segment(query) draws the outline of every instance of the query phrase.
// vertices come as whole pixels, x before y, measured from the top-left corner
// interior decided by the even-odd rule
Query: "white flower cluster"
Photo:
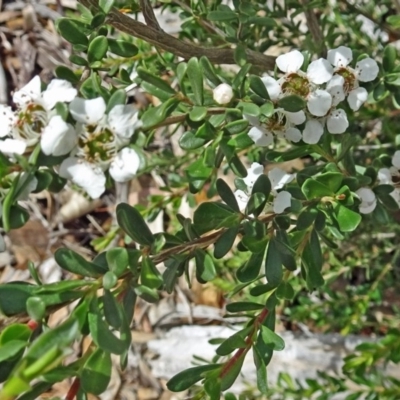
[[[259,146],[268,146],[274,142],[274,136],[283,137],[293,142],[298,142],[302,139],[305,143],[312,144],[318,143],[326,127],[327,131],[332,134],[343,134],[349,125],[346,112],[337,106],[347,98],[347,102],[352,110],[357,111],[367,99],[368,94],[365,88],[360,86],[358,82],[370,82],[378,76],[379,68],[375,60],[367,58],[358,61],[354,68],[350,67],[352,59],[352,50],[342,45],[336,49],[329,50],[327,59],[321,58],[310,63],[305,73],[300,69],[304,62],[304,57],[299,51],[295,50],[276,58],[276,64],[279,70],[283,72],[284,76],[277,80],[271,77],[263,77],[262,80],[272,101],[276,102],[288,95],[296,95],[302,97],[306,103],[306,108],[297,112],[288,112],[280,108],[276,108],[273,115],[264,121],[254,117],[245,116],[253,126],[248,133],[249,137]],[[299,125],[303,125],[302,132]]]
[[[295,174],[288,174],[280,168],[276,167],[268,172],[268,177],[271,183],[271,193],[274,198],[272,204],[272,211],[277,214],[283,213],[286,208],[290,207],[291,203],[291,195],[288,191],[281,190],[284,186],[286,184],[290,182],[295,178]],[[247,175],[243,180],[247,186],[247,192],[239,189],[234,192],[235,197],[242,212],[244,211],[250,198],[251,191],[258,177],[264,173],[264,167],[258,163],[252,163],[251,167],[247,171]]]
[[[77,91],[68,81],[56,79],[50,82],[46,90],[42,92],[40,79],[37,75],[24,87],[13,94],[13,100],[17,108],[14,112],[11,107],[0,105],[0,152],[10,157],[30,151],[40,142],[41,151],[46,155],[67,157],[61,162],[58,172],[60,176],[70,180],[83,189],[93,198],[97,198],[104,192],[106,181],[105,171],[108,169],[111,176],[115,181],[124,182],[133,178],[139,169],[140,159],[136,151],[127,146],[135,130],[141,126],[137,110],[129,105],[115,105],[107,114],[105,100],[100,97],[88,100],[77,97]],[[56,103],[69,103],[70,123],[57,113]]]

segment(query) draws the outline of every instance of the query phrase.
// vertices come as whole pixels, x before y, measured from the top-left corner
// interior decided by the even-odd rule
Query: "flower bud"
[[[233,96],[233,91],[230,85],[226,84],[227,83],[223,83],[219,85],[213,90],[213,97],[215,101],[219,104],[227,104],[232,100]]]

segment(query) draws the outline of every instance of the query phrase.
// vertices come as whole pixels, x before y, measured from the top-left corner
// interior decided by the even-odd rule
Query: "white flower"
[[[355,192],[360,199],[361,200],[361,204],[359,205],[359,209],[360,213],[364,214],[368,214],[372,212],[375,209],[377,202],[375,194],[371,189],[366,187],[362,187]]]
[[[308,144],[314,144],[318,143],[324,131],[323,125],[318,121],[316,120],[308,120],[303,131],[303,141]]]
[[[312,115],[320,117],[326,115],[332,105],[332,97],[328,91],[318,89],[309,94],[307,105],[308,110]]]
[[[359,82],[369,82],[375,80],[379,72],[378,64],[371,58],[365,58],[356,63],[355,69],[351,68],[349,65],[353,58],[351,49],[344,46],[339,47],[328,51],[328,60],[335,68],[334,73],[343,77],[344,81],[344,85],[343,85],[345,94],[348,94],[348,101],[351,108],[356,112],[367,99],[367,93],[365,89],[359,87]]]
[[[236,190],[234,193],[234,195],[238,204],[239,210],[243,213],[248,203],[249,197],[248,193],[247,195],[243,190]]]
[[[336,107],[339,103],[345,99],[344,84],[345,82],[343,77],[339,75],[334,75],[330,81],[328,82],[326,86],[326,90],[329,92],[332,97],[332,105]]]
[[[248,133],[248,136],[252,139],[255,144],[262,147],[266,147],[273,143],[273,134],[265,129],[263,129],[260,127],[252,127]]]
[[[329,114],[327,118],[327,122],[326,123],[328,131],[332,134],[341,134],[345,132],[349,125],[345,111],[341,109],[333,109]]]
[[[10,107],[2,105],[0,105],[0,137],[4,137],[10,134],[14,125],[16,124],[17,118],[15,114]]]
[[[0,152],[6,155],[7,156],[12,157],[14,153],[15,154],[21,155],[25,153],[26,147],[26,143],[23,141],[15,139],[6,139],[4,140],[0,140]]]
[[[106,177],[102,169],[98,166],[74,157],[69,157],[60,164],[59,175],[62,177],[70,180],[78,186],[82,188],[94,199],[99,198],[105,190]]]
[[[106,109],[106,105],[104,100],[101,96],[97,98],[88,100],[80,98],[76,98],[71,102],[69,107],[71,114],[76,121],[83,124],[92,125],[97,124],[104,117]]]
[[[233,91],[231,86],[225,83],[223,83],[214,88],[213,93],[213,98],[217,104],[227,104],[232,100],[233,96]]]
[[[138,118],[138,113],[136,109],[129,105],[117,105],[112,108],[108,114],[107,119],[107,123],[110,128],[119,138],[128,139],[132,136],[135,130],[141,127],[142,123]]]
[[[118,182],[126,182],[134,178],[140,166],[140,159],[137,153],[134,149],[126,147],[121,150],[114,159],[111,163],[109,171],[110,174],[113,179]]]
[[[393,166],[400,170],[400,152],[398,149],[394,154],[392,158],[392,162]]]
[[[260,164],[255,162],[254,163],[253,162],[248,170],[247,168],[247,175],[243,180],[247,186],[249,191],[251,191],[255,182],[259,176],[263,174],[264,170],[264,166]]]
[[[281,94],[282,90],[280,85],[278,81],[277,82],[274,78],[267,76],[261,78],[266,88],[270,98],[273,101],[278,100],[278,99]]]
[[[289,192],[285,191],[280,191],[282,192],[277,193],[273,201],[273,209],[274,213],[278,214],[283,213],[285,209],[291,206],[291,195]]]
[[[45,109],[49,110],[53,109],[57,102],[71,102],[75,98],[77,94],[77,90],[72,87],[71,83],[65,80],[57,79],[53,79],[49,84],[46,89],[42,94],[41,103]]]
[[[57,115],[51,118],[48,124],[44,129],[41,138],[41,148],[44,154],[58,156],[65,155],[71,152],[76,145],[78,140],[77,134],[72,125],[69,124],[64,121],[61,116]]]
[[[268,176],[271,183],[272,193],[276,195],[278,190],[282,188],[288,183],[289,183],[295,179],[295,175],[286,173],[285,171],[277,167],[274,168],[268,172]]]

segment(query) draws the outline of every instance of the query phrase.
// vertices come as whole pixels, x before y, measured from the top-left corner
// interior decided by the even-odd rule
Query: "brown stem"
[[[75,398],[80,387],[80,379],[77,377],[76,377],[73,382],[65,398],[65,400],[72,400]]]
[[[211,63],[220,64],[236,64],[234,57],[234,49],[230,48],[206,48],[198,46],[193,43],[188,43],[176,38],[173,36],[137,21],[113,8],[108,15],[107,22],[115,28],[123,32],[152,44],[157,47],[169,52],[186,60],[192,57],[198,57],[205,56],[209,59]],[[275,63],[275,57],[262,54],[250,49],[246,50],[248,62],[265,71],[274,69]],[[99,11],[98,0],[79,0],[83,5],[94,10]]]
[[[268,314],[268,309],[264,308],[258,316],[253,323],[253,328],[248,335],[245,341],[246,347],[238,349],[234,355],[227,361],[221,370],[219,377],[222,378],[227,375],[236,363],[240,360],[242,356],[245,356],[250,349],[253,344],[253,340],[254,334],[258,331],[259,327],[264,321]]]

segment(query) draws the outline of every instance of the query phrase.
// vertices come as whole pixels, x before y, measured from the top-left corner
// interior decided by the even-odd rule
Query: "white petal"
[[[245,114],[243,114],[243,118],[249,121],[250,125],[257,127],[260,127],[260,123],[259,118]]]
[[[377,177],[379,181],[379,184],[393,184],[391,171],[387,168],[383,168],[378,170],[378,175]]]
[[[355,192],[359,197],[361,201],[361,205],[360,203],[359,208],[360,213],[365,214],[371,213],[375,208],[377,203],[376,197],[374,192],[369,188],[364,188],[359,189]]]
[[[73,157],[69,157],[62,162],[60,166],[59,173],[60,176],[70,180],[83,189],[94,199],[99,197],[105,190],[106,177],[101,169],[95,165],[86,162]]]
[[[358,88],[351,91],[348,96],[347,100],[350,107],[353,111],[358,111],[361,106],[367,99],[368,97],[368,93],[366,89],[362,87],[358,87]]]
[[[249,189],[250,190],[251,190],[255,182],[260,175],[263,174],[264,170],[264,166],[258,163],[252,163],[252,164],[248,170],[247,168],[247,175],[243,180],[246,184]]]
[[[0,105],[0,137],[4,137],[10,134],[15,123],[16,123],[17,119],[16,115],[15,114],[10,107],[2,105]]]
[[[26,144],[24,141],[15,139],[6,139],[0,141],[0,152],[6,155],[11,157],[13,154],[17,154],[21,155],[25,152],[26,148]]]
[[[252,127],[248,133],[248,135],[253,141],[256,145],[261,146],[263,147],[268,146],[273,143],[273,134],[267,131],[263,131],[256,127]]]
[[[115,181],[120,182],[127,182],[135,177],[140,166],[140,159],[137,153],[134,149],[126,147],[121,150],[117,155],[112,162],[110,166],[109,172],[111,176]]]
[[[81,98],[76,98],[71,102],[69,107],[72,115],[75,120],[84,124],[93,125],[97,123],[101,120],[104,115],[106,109],[106,105],[102,97],[98,97],[98,98],[86,100]]]
[[[314,61],[308,66],[307,71],[307,76],[309,80],[313,83],[319,85],[328,82],[332,78],[333,72],[333,68],[327,60],[321,58],[315,61]]]
[[[332,105],[332,97],[327,91],[318,89],[310,94],[308,99],[307,106],[308,110],[312,115],[320,117],[326,115]]]
[[[349,47],[341,46],[339,47],[335,49],[328,50],[327,58],[330,63],[334,66],[337,67],[345,67],[353,60],[352,51]]]
[[[49,84],[46,90],[42,94],[42,102],[44,106],[47,110],[51,110],[55,106],[57,102],[71,102],[75,98],[77,94],[77,90],[71,85],[71,83],[65,80],[57,79],[53,79]]]
[[[234,193],[234,195],[237,201],[240,210],[242,213],[245,209],[247,205],[249,198],[249,197],[244,191],[240,190],[236,190]]]
[[[400,150],[397,150],[394,154],[392,158],[392,162],[393,166],[394,166],[398,169],[400,169]]]
[[[332,134],[341,134],[345,132],[349,125],[349,123],[345,111],[341,109],[337,109],[332,111],[329,115],[327,119],[327,127],[328,131]]]
[[[137,110],[130,105],[115,105],[111,110],[108,115],[107,121],[112,131],[122,138],[129,139],[133,134],[136,128],[140,127],[140,123],[138,120],[138,114]]]
[[[399,206],[400,206],[400,190],[396,188],[389,194],[392,196]]]
[[[30,102],[37,100],[41,95],[41,81],[39,76],[37,75],[26,85],[19,90],[14,93],[13,98],[13,102],[18,105],[21,106]]]
[[[289,112],[285,111],[284,113],[287,118],[289,122],[295,125],[299,125],[305,122],[306,120],[306,116],[303,110],[296,112]]]
[[[340,75],[334,75],[331,80],[327,83],[326,90],[331,94],[333,101],[333,106],[335,106],[345,99],[344,82],[345,84],[344,78]]]
[[[296,128],[292,127],[291,127],[287,129],[286,130],[284,133],[285,138],[295,143],[299,142],[302,139],[302,135],[300,130]]]
[[[223,83],[214,88],[213,93],[213,98],[217,104],[227,104],[232,100],[233,96],[233,90],[232,88],[229,84]]]
[[[78,136],[73,127],[73,126],[67,123],[63,120],[61,116],[57,115],[51,118],[48,125],[44,129],[42,133],[41,140],[41,148],[44,154],[49,155],[59,156],[69,154],[76,144],[78,140]]]
[[[277,66],[282,72],[287,73],[297,72],[301,67],[304,61],[304,57],[298,50],[294,50],[290,52],[289,53],[278,56],[276,60],[276,64]]]
[[[366,58],[364,59],[359,61],[356,65],[356,70],[358,75],[358,79],[362,82],[369,82],[374,80],[377,76],[379,72],[379,68],[377,63],[376,62],[376,61],[371,58]]]
[[[295,175],[286,173],[285,171],[277,167],[275,167],[267,173],[270,180],[272,189],[274,191],[283,188],[284,185],[292,181],[295,177]]]
[[[274,213],[279,214],[283,212],[287,208],[291,206],[291,194],[286,191],[282,191],[278,193],[274,199],[273,204],[273,209]]]
[[[280,85],[274,78],[267,76],[261,78],[267,90],[271,100],[273,101],[278,99],[280,95],[282,90]]]
[[[314,144],[318,143],[323,133],[323,128],[322,124],[318,121],[314,120],[310,120],[306,122],[305,130],[304,128],[303,133],[303,141],[306,143],[310,144]]]

